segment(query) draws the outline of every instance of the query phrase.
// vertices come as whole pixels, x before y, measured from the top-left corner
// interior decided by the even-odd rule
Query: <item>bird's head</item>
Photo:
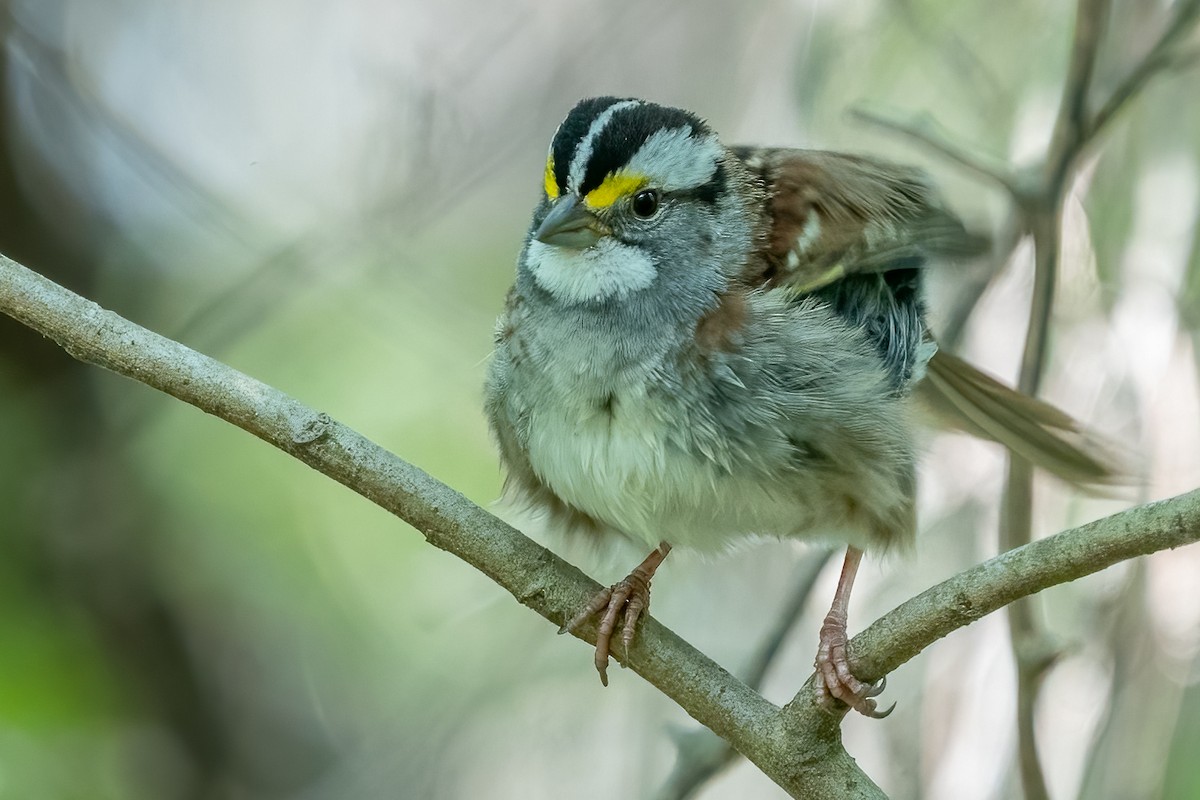
[[[562,301],[574,303],[621,299],[661,282],[674,283],[686,275],[688,284],[712,290],[749,245],[749,227],[744,203],[739,202],[730,187],[731,156],[705,122],[689,112],[634,99],[599,97],[579,102],[556,131],[545,164],[542,201],[537,208],[523,262],[538,284]]]

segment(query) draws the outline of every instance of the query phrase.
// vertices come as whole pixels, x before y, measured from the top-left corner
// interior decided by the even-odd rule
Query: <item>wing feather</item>
[[[762,266],[767,283],[807,294],[849,275],[880,272],[921,265],[927,257],[956,259],[978,255],[989,247],[987,238],[968,232],[958,218],[945,209],[925,175],[917,169],[853,155],[796,149],[734,148],[734,152],[763,184],[770,200],[771,225]]]
[[[926,377],[917,387],[917,397],[942,425],[1002,444],[1018,456],[1072,484],[1092,487],[1128,484],[1133,481],[1133,473],[1116,447],[1090,431],[1063,411],[1043,401],[1018,392],[963,360],[940,350],[928,363]]]
[[[919,342],[895,327],[906,308],[900,292],[919,283],[912,273],[930,259],[962,259],[980,254],[990,246],[986,238],[968,232],[960,220],[945,208],[926,176],[920,170],[854,155],[794,149],[733,148],[736,154],[768,193],[770,225],[761,259],[752,259],[744,277],[750,285],[810,294],[852,307],[839,310],[880,342],[884,362],[905,360],[891,353],[898,348],[906,353]],[[1018,392],[949,353],[938,351],[930,358],[915,388],[918,400],[938,424],[1005,445],[1011,452],[1071,483],[1091,487],[1131,483],[1133,474],[1116,448],[1054,406]],[[916,336],[935,349],[922,317]],[[888,281],[870,282],[854,276],[889,273]],[[921,375],[915,367],[901,371],[904,378]]]

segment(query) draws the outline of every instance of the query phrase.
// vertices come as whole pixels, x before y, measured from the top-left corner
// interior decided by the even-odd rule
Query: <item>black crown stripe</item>
[[[592,154],[579,189],[579,194],[584,195],[601,184],[606,176],[624,166],[638,151],[655,132],[668,129],[688,128],[693,136],[706,135],[711,131],[701,119],[690,112],[649,103],[645,103],[618,111],[600,132],[593,144]]]
[[[592,124],[609,106],[622,101],[622,97],[604,96],[581,100],[569,113],[556,132],[551,151],[553,156],[555,180],[560,192],[565,192],[571,163],[581,141],[587,134]]]

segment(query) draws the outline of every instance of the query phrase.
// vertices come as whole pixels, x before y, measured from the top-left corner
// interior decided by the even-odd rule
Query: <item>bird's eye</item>
[[[631,206],[634,214],[639,217],[645,219],[652,217],[657,213],[660,203],[659,194],[657,190],[653,189],[645,189],[640,191],[633,197]]]

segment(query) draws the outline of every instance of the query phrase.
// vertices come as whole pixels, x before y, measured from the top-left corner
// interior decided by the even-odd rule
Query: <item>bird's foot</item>
[[[879,710],[875,698],[886,689],[886,677],[874,684],[866,683],[856,678],[851,672],[846,651],[848,639],[845,617],[830,612],[820,630],[820,643],[815,661],[816,677],[814,682],[817,704],[832,709],[839,701],[865,716],[881,719],[889,715],[895,708],[894,703],[885,710]]]
[[[595,614],[603,612],[598,629],[594,662],[603,685],[608,686],[607,669],[612,640],[618,618],[623,617],[621,640],[627,655],[636,631],[638,621],[648,608],[650,596],[650,580],[666,552],[657,550],[623,580],[597,593],[583,610],[561,628],[559,633],[572,632]]]

